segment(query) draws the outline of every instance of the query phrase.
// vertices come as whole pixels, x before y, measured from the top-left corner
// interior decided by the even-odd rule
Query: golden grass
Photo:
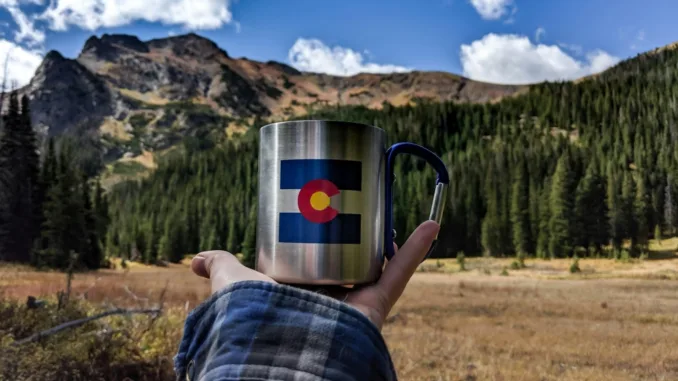
[[[530,381],[555,380],[576,381],[674,380],[678,378],[678,282],[671,280],[652,280],[651,272],[666,268],[678,269],[678,260],[662,260],[627,263],[593,259],[580,261],[583,272],[592,270],[594,274],[608,274],[610,279],[585,279],[586,275],[569,275],[567,260],[527,261],[528,269],[509,271],[509,276],[499,276],[499,271],[512,260],[479,258],[466,260],[470,271],[462,273],[417,273],[394,309],[383,331],[401,380],[517,380]],[[131,264],[127,270],[104,270],[94,273],[76,274],[73,283],[74,296],[87,298],[90,302],[132,306],[138,303],[126,288],[140,298],[155,300],[166,287],[166,304],[174,315],[182,316],[208,296],[208,282],[191,274],[186,262],[164,268]],[[65,274],[53,272],[37,272],[22,266],[2,266],[0,270],[0,296],[24,300],[28,295],[49,296],[64,288]],[[444,267],[456,272],[455,260],[443,260]],[[626,279],[643,270],[649,279]],[[666,241],[656,248],[675,248],[675,241]],[[181,320],[173,326],[181,331]]]
[[[476,277],[418,273],[395,309],[396,319],[385,327],[384,332],[401,378],[409,380],[629,380],[678,380],[678,348],[674,344],[678,338],[678,299],[675,292],[677,283],[672,281],[626,280],[585,280],[547,281],[536,279],[492,276]]]
[[[108,135],[118,140],[123,142],[128,141],[132,139],[132,135],[125,131],[123,122],[117,120],[112,117],[105,117],[104,121],[100,127],[100,131],[102,135]]]
[[[134,161],[139,163],[145,167],[151,169],[157,169],[157,164],[153,152],[148,151],[144,150],[142,154],[134,157],[126,158],[122,158],[118,161],[123,162],[127,162]]]
[[[135,90],[128,89],[124,88],[120,88],[119,90],[121,94],[129,98],[135,99],[151,105],[156,105],[160,106],[169,103],[169,100],[157,94],[152,92],[142,93]]]
[[[75,274],[72,283],[72,292],[74,297],[88,300],[95,303],[106,303],[121,306],[135,306],[137,302],[126,289],[140,298],[147,298],[151,301],[157,301],[165,288],[165,305],[192,309],[209,295],[208,281],[191,274],[187,264],[170,264],[166,269],[134,263],[128,263],[128,268],[123,270],[118,263],[116,270],[102,270],[95,272]],[[52,297],[65,288],[66,282],[66,274],[52,271],[38,272],[26,267],[5,265],[0,268],[0,297],[24,300],[30,295],[41,297]]]
[[[229,139],[233,137],[234,134],[243,134],[247,132],[248,128],[248,127],[251,123],[253,123],[248,120],[246,124],[243,124],[237,121],[233,121],[229,122],[229,123],[225,130],[225,133]]]

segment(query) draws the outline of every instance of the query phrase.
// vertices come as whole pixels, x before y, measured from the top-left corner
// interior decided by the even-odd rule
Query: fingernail
[[[427,223],[428,226],[430,226],[426,228],[431,231],[432,234],[436,234],[439,232],[440,228],[440,226],[436,221],[432,220],[428,220]]]
[[[200,268],[204,269],[205,261],[206,258],[202,255],[198,254],[192,258],[192,267],[195,268]]]
[[[206,257],[200,254],[198,254],[192,258],[191,267],[194,272],[198,275],[204,277],[209,277],[209,274],[207,273],[206,262]]]

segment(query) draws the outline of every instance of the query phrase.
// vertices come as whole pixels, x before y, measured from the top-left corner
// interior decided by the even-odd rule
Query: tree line
[[[65,142],[58,144],[51,138],[41,156],[36,135],[31,123],[29,100],[25,95],[19,100],[17,92],[12,92],[8,94],[7,112],[3,114],[0,141],[0,261],[25,263],[40,267],[82,269],[96,269],[104,264],[104,252],[101,239],[106,235],[108,220],[108,204],[103,189],[98,182],[87,178],[76,163],[76,151]]]

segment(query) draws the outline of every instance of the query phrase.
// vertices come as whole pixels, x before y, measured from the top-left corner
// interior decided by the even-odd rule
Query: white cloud
[[[481,16],[483,19],[490,20],[498,20],[507,13],[509,8],[513,5],[513,0],[470,0],[471,4]],[[514,9],[512,12],[512,16],[517,9],[514,5]]]
[[[581,55],[583,54],[583,50],[582,46],[576,44],[558,43],[559,46],[570,51],[576,55]]]
[[[588,65],[588,69],[589,73],[584,73],[587,74],[599,73],[616,64],[621,60],[617,57],[613,56],[606,52],[601,50],[596,50],[587,54]]]
[[[566,80],[573,79],[602,71],[619,62],[619,58],[600,50],[588,53],[585,60],[578,60],[564,52],[557,45],[533,44],[527,36],[511,35],[500,35],[492,33],[467,45],[462,45],[460,55],[464,75],[472,79],[488,82],[512,84],[523,84],[539,82],[547,80]]]
[[[543,37],[545,36],[546,32],[545,28],[541,27],[539,27],[535,32],[535,40],[536,42],[540,42]]]
[[[504,22],[504,24],[514,24],[515,22],[515,15],[516,15],[518,10],[517,6],[513,5],[512,8],[511,12],[507,19]]]
[[[364,56],[359,52],[351,49],[338,46],[332,47],[325,45],[322,41],[315,39],[307,39],[299,38],[288,52],[288,59],[291,65],[299,70],[304,71],[324,73],[333,75],[346,76],[362,73],[375,73],[406,72],[412,70],[405,67],[393,65],[364,62]]]
[[[142,20],[150,22],[158,22],[169,25],[179,25],[189,29],[215,29],[232,22],[232,14],[229,9],[230,0],[99,0],[52,0],[50,4],[42,14],[40,18],[48,21],[51,29],[61,31],[66,30],[72,25],[88,30],[95,30],[102,27],[115,27],[129,24],[135,21]]]
[[[0,84],[4,79],[5,75],[4,70],[5,60],[7,60],[7,86],[10,87],[14,83],[20,87],[28,84],[41,62],[43,58],[39,51],[29,50],[22,47],[14,43],[4,39],[0,39]]]
[[[21,42],[25,41],[29,46],[35,46],[43,43],[45,39],[45,33],[41,30],[35,28],[34,21],[35,21],[33,16],[29,17],[17,6],[8,6],[7,10],[13,18],[18,28],[15,32],[15,42]]]

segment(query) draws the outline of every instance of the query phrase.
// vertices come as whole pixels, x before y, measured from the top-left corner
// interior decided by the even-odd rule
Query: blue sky
[[[521,83],[574,78],[600,71],[627,57],[678,40],[678,27],[674,19],[678,11],[678,2],[674,0],[395,0],[254,0],[0,0],[0,56],[10,52],[9,77],[22,85],[27,83],[45,52],[54,49],[69,57],[76,57],[88,36],[109,33],[134,34],[145,40],[194,31],[215,41],[232,56],[284,62],[303,70],[348,75],[363,71],[382,72],[417,70],[435,70],[446,71],[489,82]]]

